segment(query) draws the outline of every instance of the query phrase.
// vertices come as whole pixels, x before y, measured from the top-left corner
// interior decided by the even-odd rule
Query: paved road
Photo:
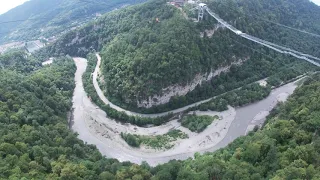
[[[140,153],[120,146],[118,142],[107,139],[102,139],[93,132],[92,131],[86,122],[87,117],[92,117],[101,119],[106,118],[105,113],[92,103],[87,96],[84,90],[82,82],[82,76],[85,71],[87,64],[86,60],[81,58],[74,58],[77,68],[75,75],[75,79],[76,85],[73,98],[74,118],[72,129],[79,134],[79,138],[90,144],[96,145],[102,154],[108,157],[116,158],[122,161],[130,161],[136,163],[140,163],[144,160],[153,166],[167,162],[173,159],[179,159],[183,160],[193,156],[195,151],[176,154],[173,152],[168,153],[168,151],[159,153],[155,155],[151,154]],[[244,107],[236,109],[236,117],[232,123],[225,137],[216,145],[200,151],[201,152],[212,152],[227,145],[239,136],[245,135],[248,126],[253,124],[252,121],[254,117],[262,111],[269,111],[275,106],[278,96],[285,93],[291,95],[295,88],[293,82],[277,89],[273,90],[269,97],[257,103]],[[265,121],[261,118],[261,122]]]

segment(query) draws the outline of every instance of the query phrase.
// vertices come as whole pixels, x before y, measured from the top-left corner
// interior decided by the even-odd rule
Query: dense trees
[[[210,125],[213,121],[219,119],[219,117],[217,116],[213,117],[209,116],[199,116],[192,114],[194,115],[188,115],[184,116],[181,120],[181,125],[189,129],[193,132],[195,132],[199,133],[206,129],[206,127]]]
[[[209,110],[216,111],[223,111],[228,109],[227,106],[229,105],[234,107],[238,107],[252,103],[261,100],[265,98],[269,95],[271,91],[271,87],[269,85],[265,87],[261,86],[257,83],[253,83],[245,86],[239,89],[234,90],[226,93],[215,98],[206,103],[204,103],[195,108],[191,108],[194,109],[199,109],[203,111]]]
[[[0,56],[0,68],[3,69],[8,69],[12,70],[17,71],[20,73],[28,73],[37,69],[40,67],[41,67],[41,60],[40,62],[39,58],[31,57],[27,57],[27,55],[24,51],[12,50]]]
[[[145,135],[139,135],[127,133],[121,133],[121,136],[128,144],[129,145],[133,147],[140,147],[140,145],[144,145],[148,148],[159,149],[157,150],[165,149],[169,149],[173,147],[174,145],[172,142],[176,141],[178,139],[183,139],[188,138],[188,135],[183,132],[180,130],[175,129],[167,132],[166,134],[160,135],[149,136]]]

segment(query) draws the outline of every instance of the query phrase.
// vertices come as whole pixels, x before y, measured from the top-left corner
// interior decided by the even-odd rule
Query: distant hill
[[[40,36],[49,37],[60,33],[87,22],[95,17],[112,10],[118,8],[131,4],[142,2],[145,0],[30,0],[0,16],[0,42],[1,43],[11,40],[28,40],[40,37]],[[31,19],[26,21],[22,21],[20,20]],[[1,23],[2,22],[9,22],[10,23]]]

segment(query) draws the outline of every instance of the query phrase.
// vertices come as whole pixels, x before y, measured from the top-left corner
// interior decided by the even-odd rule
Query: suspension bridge
[[[204,13],[206,12],[215,19],[221,24],[228,29],[237,35],[242,37],[246,39],[271,49],[275,51],[283,54],[287,54],[297,58],[300,59],[304,60],[317,66],[320,67],[320,58],[307,54],[298,51],[282,46],[261,39],[242,32],[238,29],[228,23],[221,18],[209,8],[206,4],[202,3],[198,3],[198,8],[197,6],[198,12],[198,21],[204,20],[203,19]]]

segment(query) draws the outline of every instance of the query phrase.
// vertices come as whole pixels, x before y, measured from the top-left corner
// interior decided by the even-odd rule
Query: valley
[[[0,180],[33,179],[85,180],[206,180],[243,179],[247,180],[268,179],[275,180],[290,179],[320,179],[320,15],[320,7],[307,0],[118,0],[30,0],[0,16],[0,85]]]

